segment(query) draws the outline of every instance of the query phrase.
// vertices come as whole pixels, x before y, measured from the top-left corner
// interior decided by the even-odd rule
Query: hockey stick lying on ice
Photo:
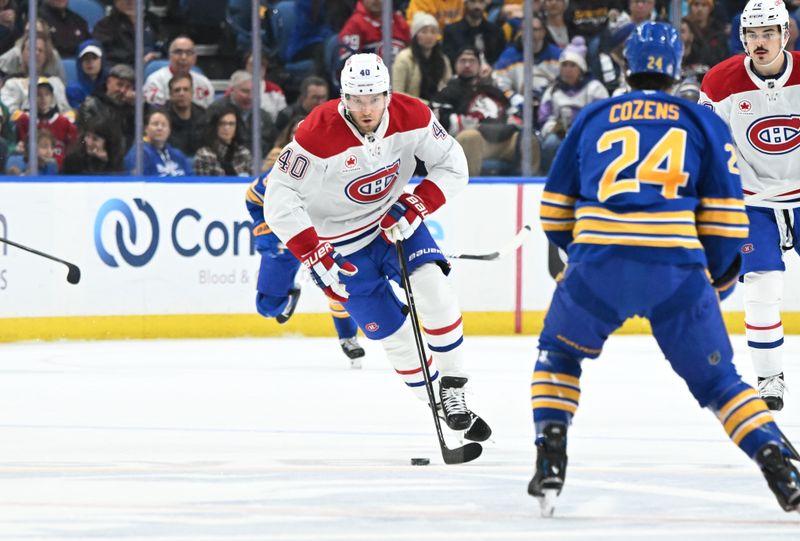
[[[80,270],[76,265],[57,258],[53,256],[23,245],[17,243],[4,238],[0,237],[0,242],[13,246],[20,249],[40,256],[66,265],[68,269],[67,281],[72,284],[77,284],[80,280]]]
[[[454,259],[479,260],[484,261],[493,261],[501,258],[517,250],[523,243],[531,232],[531,225],[524,225],[519,231],[508,243],[497,251],[485,254],[450,254],[446,255],[447,258]]]
[[[435,395],[428,365],[426,361],[424,345],[410,282],[403,241],[396,241],[396,246],[401,272],[401,279],[406,298],[413,331],[422,369],[422,372],[431,410],[433,414],[434,422],[444,462],[448,464],[457,464],[471,461],[479,457],[482,452],[482,445],[472,442],[458,448],[450,449],[445,443],[440,419],[437,412]]]
[[[776,208],[791,208],[800,207],[800,182],[791,182],[779,187],[767,190],[757,193],[745,196],[744,200],[747,205],[754,206]]]

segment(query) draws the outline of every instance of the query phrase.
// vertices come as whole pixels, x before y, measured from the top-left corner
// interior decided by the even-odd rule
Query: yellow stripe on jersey
[[[745,206],[743,199],[734,198],[700,198],[700,205],[703,207],[712,207],[733,210],[738,210],[745,211]]]
[[[590,219],[579,219],[575,228],[575,236],[585,232],[602,233],[624,233],[648,235],[682,236],[693,237],[697,237],[697,231],[694,224],[668,224],[664,223],[654,224],[644,224],[640,222],[624,223],[613,221]]]
[[[574,226],[574,222],[566,222],[568,223],[560,222],[547,222],[543,220],[541,223],[542,227],[545,232],[550,231],[570,231]]]
[[[574,219],[575,216],[574,207],[560,207],[542,204],[540,208],[540,216],[543,218],[548,218],[565,220],[568,219]]]
[[[697,230],[699,235],[704,236],[718,236],[734,238],[747,238],[749,230],[748,226],[728,227],[720,225],[698,225]]]
[[[349,314],[341,303],[331,300],[329,303],[329,307],[331,314],[333,317],[342,319],[350,317]]]
[[[576,198],[553,192],[547,191],[543,191],[542,196],[542,204],[546,203],[554,205],[563,206],[574,206],[577,200]]]
[[[603,207],[589,206],[584,206],[576,211],[576,216],[579,220],[583,218],[603,218],[616,221],[625,222],[651,223],[666,222],[670,222],[695,223],[695,215],[693,211],[665,211],[643,212],[617,213]]]
[[[726,419],[723,426],[728,434],[732,436],[734,431],[743,423],[750,418],[763,411],[768,411],[765,403],[760,398],[752,398],[733,411]]]
[[[272,231],[269,227],[265,222],[263,222],[259,224],[253,229],[253,234],[256,236],[265,235],[271,233]]]
[[[675,237],[661,237],[663,238],[629,235],[625,236],[615,235],[604,236],[599,234],[595,234],[583,233],[575,238],[574,243],[609,245],[617,245],[636,246],[660,248],[675,248],[702,249],[702,244],[696,239],[690,239]]]
[[[749,221],[746,214],[743,210],[739,211],[706,210],[705,210],[702,210],[697,213],[697,222],[711,222],[721,224],[748,225]]]
[[[263,199],[252,187],[247,190],[247,200],[259,206],[263,206]]]

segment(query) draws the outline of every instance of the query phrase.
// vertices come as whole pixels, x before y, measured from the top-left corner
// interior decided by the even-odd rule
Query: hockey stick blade
[[[421,330],[417,315],[416,307],[410,281],[403,241],[399,241],[395,243],[399,262],[401,281],[405,294],[408,307],[408,317],[410,318],[417,351],[419,356],[425,388],[427,393],[431,411],[433,416],[437,437],[443,459],[446,464],[458,464],[471,461],[479,457],[482,452],[482,446],[477,443],[470,443],[459,448],[451,449],[447,447],[444,437],[440,419],[437,412],[435,394],[433,388],[433,384],[428,365],[426,361],[424,344]]]
[[[447,464],[459,464],[469,462],[478,458],[482,453],[483,448],[479,443],[471,442],[459,448],[451,449],[443,445],[441,450],[444,462]]]
[[[477,260],[484,261],[492,261],[497,260],[517,250],[523,243],[531,231],[531,225],[524,225],[519,231],[504,247],[497,251],[485,254],[449,254],[445,257],[452,259]]]
[[[65,265],[68,269],[67,280],[70,284],[75,284],[79,283],[81,275],[80,270],[76,265],[29,247],[14,242],[0,236],[0,242],[7,244],[28,252]]]

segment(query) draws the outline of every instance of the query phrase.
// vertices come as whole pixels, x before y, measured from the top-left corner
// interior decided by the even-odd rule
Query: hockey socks
[[[539,356],[534,369],[531,385],[531,404],[533,412],[533,418],[537,436],[537,441],[542,437],[545,426],[551,423],[559,423],[565,425],[569,425],[579,405],[580,393],[579,379],[582,371],[579,360],[564,353],[544,350],[540,350]]]

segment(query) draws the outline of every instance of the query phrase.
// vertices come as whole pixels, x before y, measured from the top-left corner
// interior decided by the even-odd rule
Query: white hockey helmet
[[[789,15],[783,0],[749,0],[743,10],[740,21],[739,36],[742,44],[747,52],[747,45],[745,41],[745,31],[747,28],[771,26],[777,25],[780,26],[782,50],[786,45],[789,38]]]
[[[342,70],[340,80],[342,97],[364,95],[379,94],[390,92],[390,78],[388,70],[380,57],[373,53],[355,54],[348,58]]]

